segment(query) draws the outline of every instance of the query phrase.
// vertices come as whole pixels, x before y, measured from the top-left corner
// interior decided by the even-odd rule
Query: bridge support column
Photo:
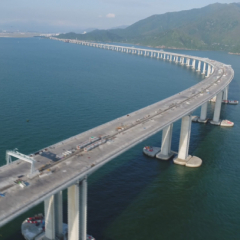
[[[194,58],[192,61],[192,69],[195,69],[196,60]]]
[[[71,240],[86,240],[87,232],[87,179],[84,179],[80,182],[75,184],[68,188],[68,239]]]
[[[79,233],[80,235],[79,229],[80,225],[79,216],[80,207],[79,200],[79,184],[77,183],[68,188],[68,239],[71,240],[79,240]]]
[[[211,73],[211,65],[208,64],[207,75],[207,77],[209,77]]]
[[[63,236],[63,208],[62,191],[61,191],[54,195],[55,214],[55,227],[56,225],[55,229],[56,235],[59,239],[60,238]]]
[[[171,63],[172,61],[172,55],[170,55],[169,60]]]
[[[192,156],[188,154],[189,150],[190,139],[191,131],[191,126],[192,120],[191,115],[188,115],[182,118],[181,127],[180,139],[179,144],[179,148],[178,155],[174,160],[174,162],[175,164],[184,165],[188,167],[198,167],[202,164],[202,160],[200,158],[193,156],[192,158]]]
[[[228,100],[228,97],[229,85],[224,89],[223,96],[223,100]]]
[[[157,56],[158,60],[160,57],[160,53],[158,51]]]
[[[181,62],[182,65],[184,65],[184,57],[182,57]]]
[[[171,150],[172,132],[173,128],[173,124],[170,124],[170,125],[164,128],[162,132],[162,139],[161,148],[161,152],[156,155],[156,156],[158,159],[167,160],[171,158],[174,154]]]
[[[163,59],[165,60],[166,58],[166,54],[164,52],[163,56],[164,55]]]
[[[147,52],[146,50],[144,56],[147,56]]]
[[[80,240],[84,240],[87,239],[87,180],[85,177],[80,183]]]
[[[213,120],[209,122],[212,124],[215,125],[220,125],[221,121],[220,120],[221,107],[222,103],[223,93],[222,91],[218,93],[216,97],[215,107],[214,112]]]
[[[208,102],[206,102],[202,105],[201,110],[200,119],[199,117],[198,122],[202,123],[206,123],[207,121],[207,112]]]
[[[201,61],[198,60],[198,67],[197,72],[200,72],[201,70]]]
[[[205,75],[206,71],[206,63],[204,62],[203,66],[203,70],[202,74]]]
[[[55,226],[56,226],[55,219],[56,221],[55,214],[54,197],[54,195],[52,195],[52,196],[44,200],[44,212],[45,218],[45,240],[55,240],[56,236],[55,231],[56,233]]]

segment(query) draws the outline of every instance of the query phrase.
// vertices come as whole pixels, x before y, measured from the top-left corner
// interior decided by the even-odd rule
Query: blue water
[[[193,71],[175,64],[140,56],[37,38],[28,39],[0,39],[0,165],[5,165],[5,150],[18,148],[20,152],[27,154],[86,130],[170,96],[201,81],[202,76]],[[88,233],[93,235],[97,240],[186,239],[240,239],[239,223],[240,219],[240,168],[238,151],[240,126],[240,113],[239,106],[223,105],[221,118],[235,121],[235,126],[229,129],[210,125],[192,124],[191,143],[189,153],[204,159],[201,168],[193,169],[175,165],[170,161],[166,162],[148,158],[142,154],[142,146],[147,145],[161,146],[161,132],[155,135],[104,166],[89,178],[88,211]],[[223,52],[177,51],[177,52],[206,57],[232,65],[236,75],[230,86],[229,97],[239,100],[240,56],[229,55]],[[44,210],[41,203],[39,206],[26,213],[0,229],[0,240],[21,239],[20,231],[21,222],[27,217]],[[172,149],[178,151],[180,123],[174,125]],[[208,114],[210,118],[213,114],[214,104],[209,103]],[[66,221],[66,201],[64,207],[64,217]],[[66,200],[66,191],[63,196]]]

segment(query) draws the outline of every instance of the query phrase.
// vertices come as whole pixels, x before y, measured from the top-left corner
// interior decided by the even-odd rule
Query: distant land
[[[59,34],[59,38],[84,40],[104,42],[110,42],[129,43],[155,47],[164,48],[180,49],[203,50],[221,50],[233,53],[240,53],[240,3],[223,4],[215,3],[202,8],[182,11],[178,12],[172,12],[151,16],[145,19],[139,21],[123,29],[96,30],[82,34],[77,34],[72,32],[64,34]]]

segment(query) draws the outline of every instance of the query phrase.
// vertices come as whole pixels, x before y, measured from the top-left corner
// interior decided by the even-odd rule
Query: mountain
[[[158,15],[154,15],[139,21],[124,29],[98,30],[83,35],[70,33],[59,35],[59,38],[72,38],[84,40],[111,42],[118,42],[131,43],[156,47],[167,48],[192,49],[205,50],[223,50],[233,52],[240,52],[240,3],[235,3],[225,4],[215,3],[202,8],[176,12],[172,12]]]

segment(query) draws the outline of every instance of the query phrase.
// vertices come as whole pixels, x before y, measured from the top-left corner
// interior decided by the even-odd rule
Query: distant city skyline
[[[71,0],[67,1],[61,0],[6,0],[0,0],[0,30],[13,31],[22,31],[53,32],[68,32],[72,31],[77,32],[82,32],[83,30],[96,28],[101,29],[108,29],[124,25],[128,26],[140,20],[155,14],[162,14],[168,12],[187,10],[194,8],[200,8],[210,4],[215,3],[215,0],[207,0],[197,1],[187,0],[183,1],[173,0],[97,0],[83,1]],[[220,0],[219,3],[230,3],[233,2],[228,0],[222,1]]]

